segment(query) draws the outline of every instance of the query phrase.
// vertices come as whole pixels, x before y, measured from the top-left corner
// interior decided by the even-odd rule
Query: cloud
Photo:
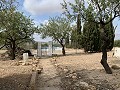
[[[41,24],[47,24],[48,22],[48,20],[42,20],[44,21],[38,20],[33,20],[33,21],[35,24],[35,26],[39,26]]]
[[[59,4],[63,2],[63,0],[24,0],[24,4],[23,5],[26,10],[32,14],[43,14],[56,13],[61,13],[62,11],[62,6]],[[70,1],[70,2],[75,0],[68,0],[66,1]]]

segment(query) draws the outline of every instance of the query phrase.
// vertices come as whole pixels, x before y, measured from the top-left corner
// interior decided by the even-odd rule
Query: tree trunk
[[[79,36],[81,35],[81,18],[79,13],[77,16],[77,34],[76,32],[77,36],[76,44],[78,45],[75,47],[80,49],[81,47],[80,46],[80,42],[81,44]]]
[[[104,42],[102,48],[102,56],[101,63],[103,66],[106,72],[106,73],[111,74],[112,74],[111,68],[109,66],[107,62],[107,52],[106,47],[107,49],[106,43],[108,42]]]
[[[62,54],[65,56],[66,55],[65,51],[65,47],[66,46],[62,45]]]
[[[13,60],[15,59],[15,41],[13,41],[12,44],[10,52],[11,54],[10,55],[10,59]]]
[[[107,47],[109,44],[109,40],[107,36],[106,37],[105,28],[104,30],[105,25],[102,25],[101,29],[102,27],[101,32],[102,46],[102,56],[101,63],[103,66],[107,74],[112,74],[112,71],[107,62]]]

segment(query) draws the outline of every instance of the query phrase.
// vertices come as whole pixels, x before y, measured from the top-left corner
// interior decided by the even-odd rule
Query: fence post
[[[48,53],[50,53],[47,55],[52,56],[52,41],[49,41]]]
[[[42,42],[38,42],[37,54],[38,57],[41,57],[42,55],[41,43]]]

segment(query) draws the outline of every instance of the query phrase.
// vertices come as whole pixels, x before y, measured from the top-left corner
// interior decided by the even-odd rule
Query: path
[[[55,68],[52,64],[50,60],[48,59],[43,59],[40,61],[40,65],[41,65],[43,69],[42,73],[38,76],[37,83],[37,90],[62,90],[60,86],[61,80],[57,73],[57,72]]]

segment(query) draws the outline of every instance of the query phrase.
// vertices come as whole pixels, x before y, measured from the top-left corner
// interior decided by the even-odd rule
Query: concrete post
[[[38,42],[38,47],[37,52],[37,56],[40,57],[42,56],[42,51],[41,46],[41,42]]]
[[[23,65],[25,65],[28,60],[28,53],[23,53]]]
[[[52,41],[49,41],[48,53],[49,56],[52,56]]]

